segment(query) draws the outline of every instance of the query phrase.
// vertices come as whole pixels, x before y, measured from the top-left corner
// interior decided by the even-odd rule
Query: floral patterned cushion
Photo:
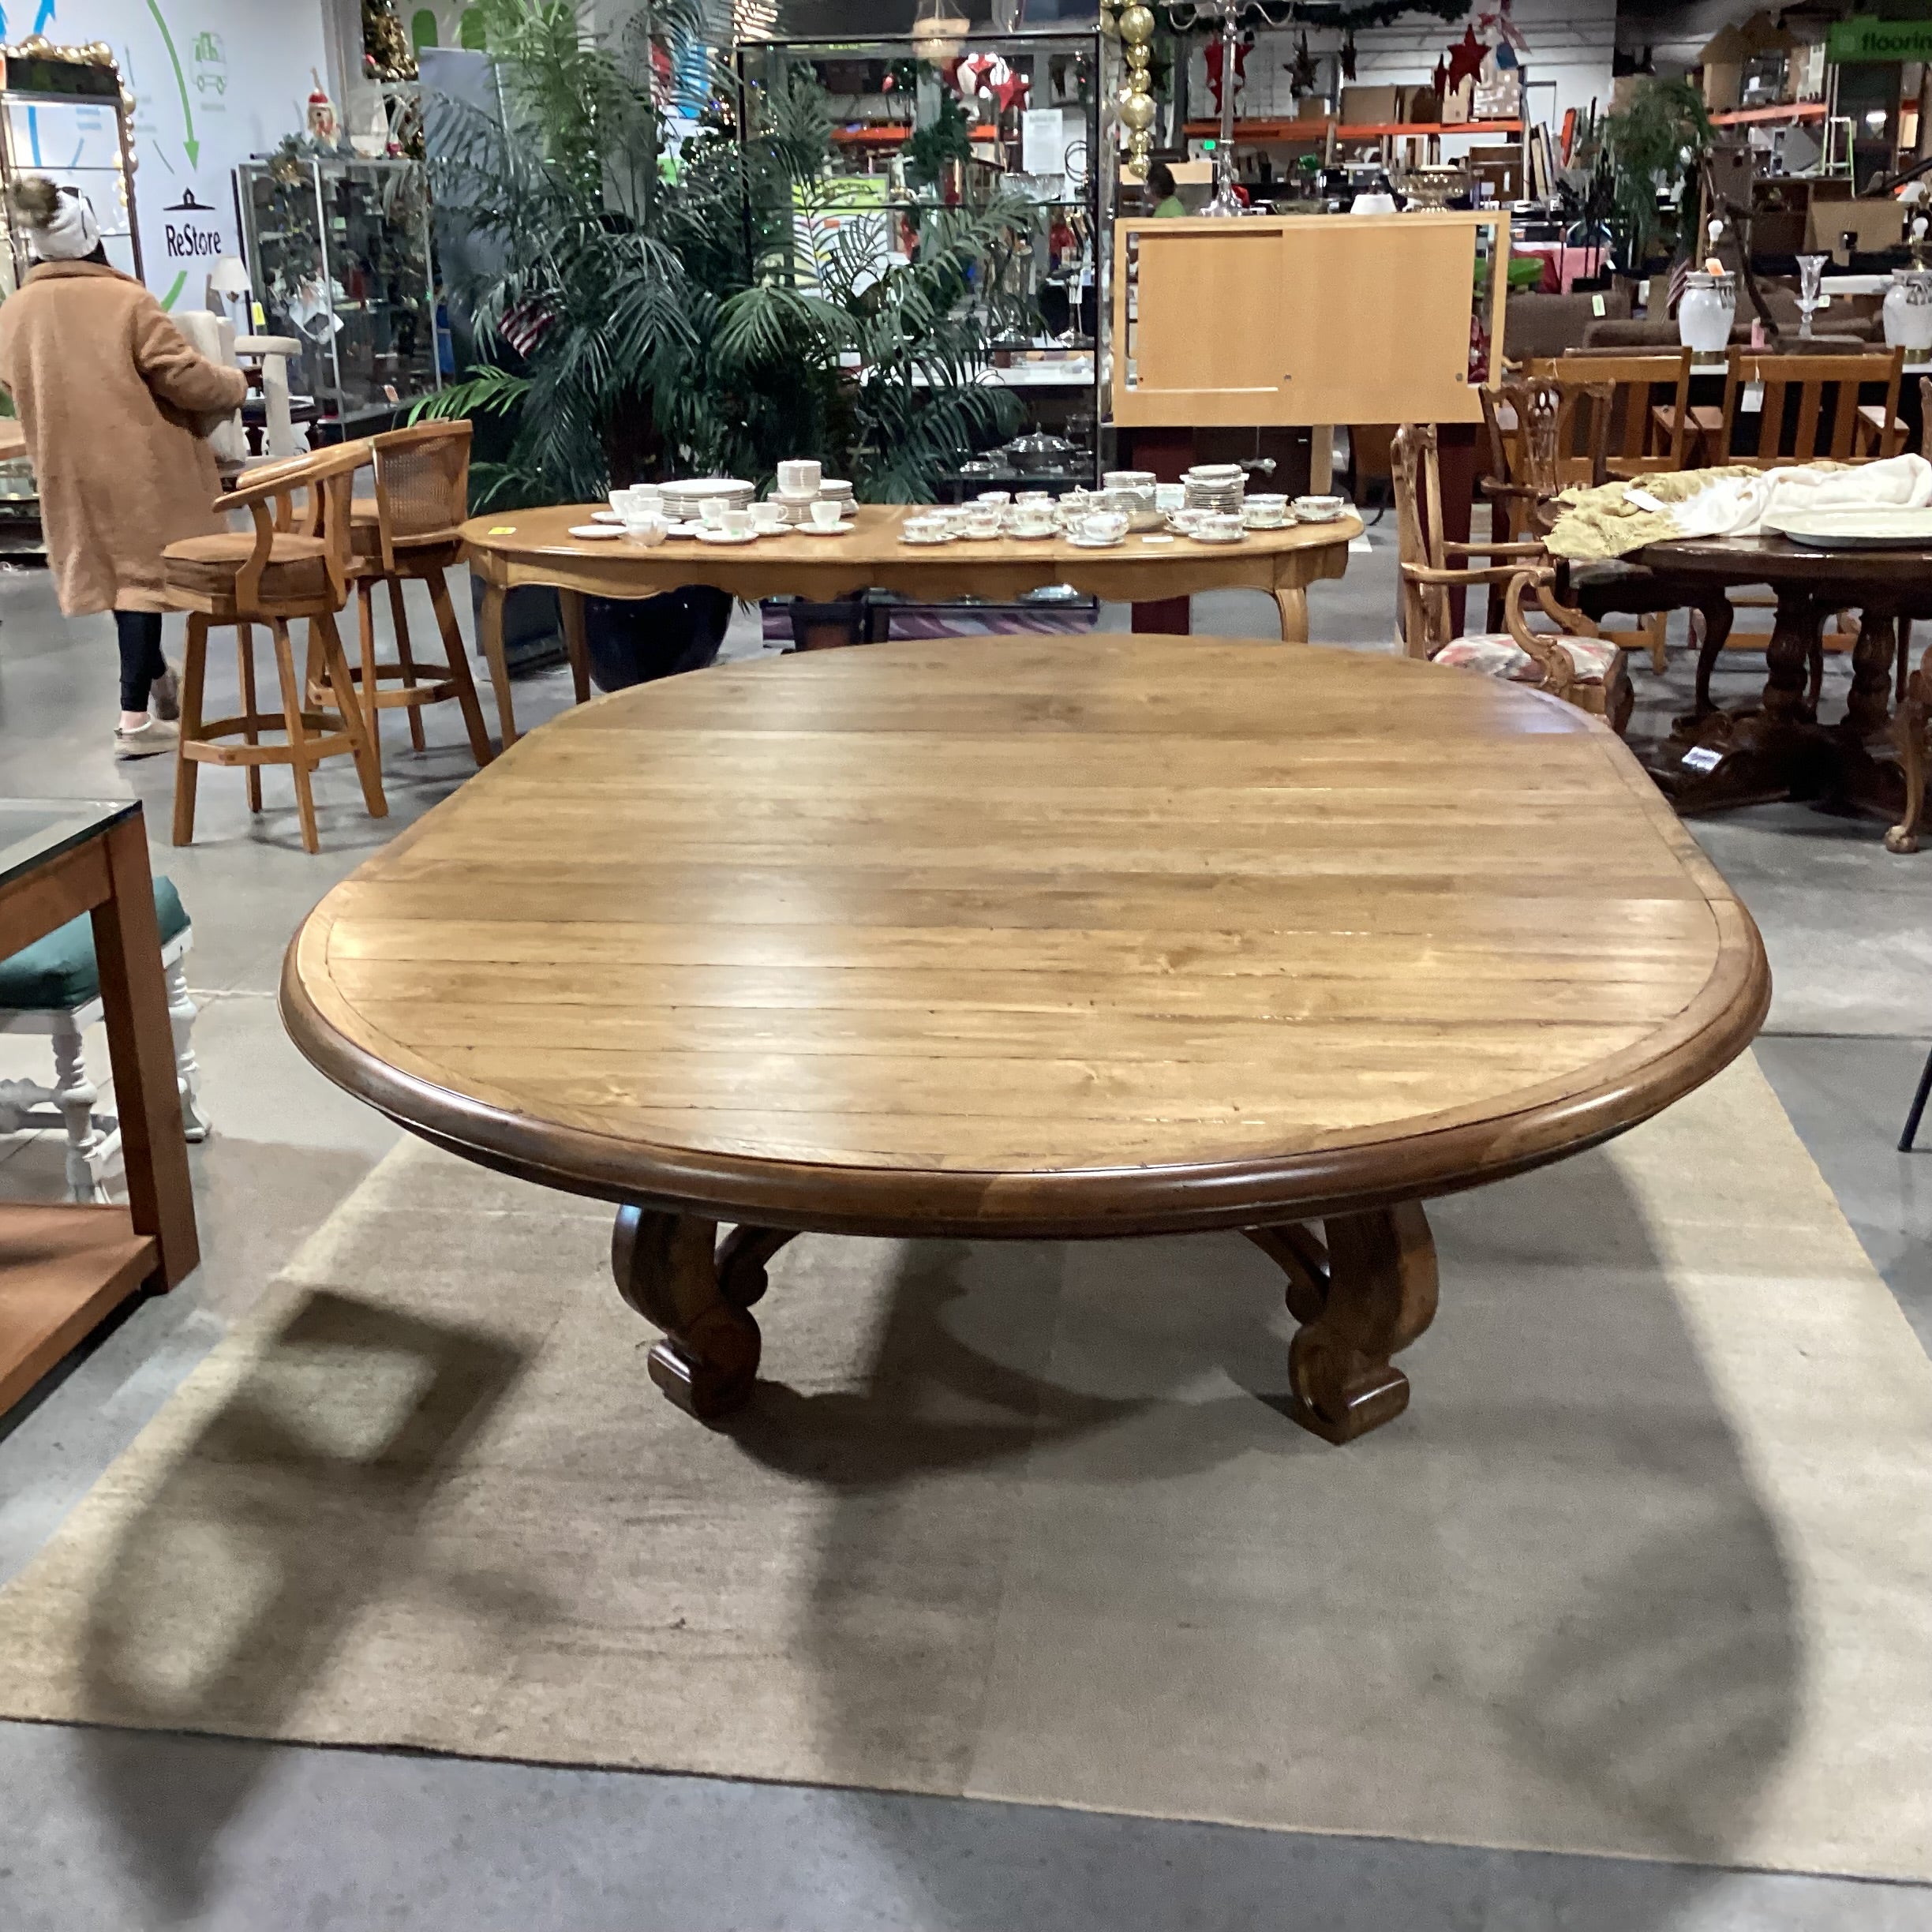
[[[1483,634],[1454,639],[1434,653],[1434,663],[1470,668],[1489,676],[1533,683],[1541,683],[1542,673],[1534,658],[1507,634]],[[1603,683],[1617,658],[1619,646],[1608,641],[1552,636],[1549,641],[1568,654],[1579,683]]]

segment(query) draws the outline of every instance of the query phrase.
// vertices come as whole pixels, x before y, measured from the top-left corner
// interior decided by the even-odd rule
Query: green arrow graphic
[[[191,167],[197,167],[200,144],[194,136],[189,92],[174,41],[157,0],[148,0],[148,7],[163,36],[180,92],[185,129],[184,147]]]

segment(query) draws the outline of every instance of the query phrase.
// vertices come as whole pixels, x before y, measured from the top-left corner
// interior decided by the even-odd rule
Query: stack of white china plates
[[[1242,510],[1246,475],[1238,464],[1197,466],[1184,473],[1182,481],[1187,493],[1185,507],[1239,516]]]
[[[675,521],[694,521],[700,518],[703,503],[715,500],[728,508],[748,508],[755,496],[755,486],[750,482],[728,477],[708,477],[667,482],[663,485],[665,515]]]
[[[840,504],[842,517],[849,518],[855,515],[856,507],[852,484],[846,479],[822,478],[818,492],[818,500],[836,501]]]

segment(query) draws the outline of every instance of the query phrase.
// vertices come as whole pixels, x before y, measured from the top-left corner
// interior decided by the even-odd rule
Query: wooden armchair
[[[1400,642],[1406,654],[1533,685],[1608,721],[1621,734],[1634,702],[1621,647],[1597,635],[1590,620],[1556,601],[1556,575],[1538,542],[1460,544],[1445,540],[1442,525],[1437,436],[1434,425],[1405,424],[1391,445],[1398,541]],[[1502,593],[1503,627],[1483,634],[1457,637],[1451,619],[1449,591],[1481,585]],[[1524,612],[1525,597],[1533,597],[1541,613],[1559,627],[1554,631],[1531,630]],[[1478,556],[1511,560],[1483,566],[1450,561]],[[1546,396],[1533,405],[1541,415],[1549,405]]]

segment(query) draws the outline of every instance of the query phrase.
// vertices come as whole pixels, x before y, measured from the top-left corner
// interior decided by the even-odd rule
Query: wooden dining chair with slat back
[[[163,552],[165,593],[171,607],[189,613],[172,837],[177,845],[193,843],[199,767],[204,763],[245,767],[250,811],[261,811],[260,767],[275,763],[290,766],[304,848],[320,849],[310,774],[320,759],[346,752],[354,758],[369,815],[388,815],[379,771],[364,724],[334,619],[346,602],[350,581],[350,508],[354,472],[370,459],[367,442],[356,442],[256,470],[215,506],[218,511],[249,513],[253,530],[216,533],[171,544]],[[207,635],[211,626],[236,627],[242,712],[209,721],[204,717]],[[335,693],[341,715],[333,719],[305,703],[288,629],[297,618],[309,621],[310,655]],[[266,624],[273,638],[283,702],[279,713],[258,710],[253,647],[254,624]],[[284,743],[262,743],[262,732],[283,732]]]
[[[470,663],[447,584],[446,571],[461,560],[460,526],[466,517],[471,423],[429,421],[369,438],[374,493],[353,500],[350,571],[358,615],[358,660],[350,668],[373,747],[380,761],[380,714],[384,709],[405,710],[413,748],[425,748],[421,707],[453,699],[459,704],[473,754],[480,767],[493,756]],[[426,585],[443,646],[444,662],[421,665],[415,658],[405,605],[403,584],[412,578]],[[392,661],[378,661],[373,596],[377,583],[386,583],[397,654]],[[333,702],[322,668],[312,659],[308,683],[312,702]]]
[[[1462,544],[1446,539],[1442,525],[1437,433],[1434,425],[1405,424],[1391,444],[1398,531],[1399,644],[1407,655],[1537,687],[1623,731],[1634,702],[1622,650],[1596,634],[1588,619],[1556,601],[1556,572],[1537,543]],[[1450,592],[1477,586],[1496,586],[1503,591],[1503,624],[1487,634],[1456,635]],[[1533,631],[1523,608],[1528,598],[1558,630]],[[1553,416],[1555,397],[1547,387],[1530,405],[1535,414]],[[1507,560],[1483,566],[1450,560],[1485,556]]]
[[[1884,429],[1866,454],[1889,458],[1903,447],[1897,411],[1904,352],[1902,348],[1863,354],[1793,354],[1733,346],[1728,354],[1722,410],[1713,462],[1765,468],[1822,459],[1849,463],[1860,459],[1860,398],[1864,389],[1881,390]],[[1743,448],[1747,424],[1756,424],[1754,447]]]

